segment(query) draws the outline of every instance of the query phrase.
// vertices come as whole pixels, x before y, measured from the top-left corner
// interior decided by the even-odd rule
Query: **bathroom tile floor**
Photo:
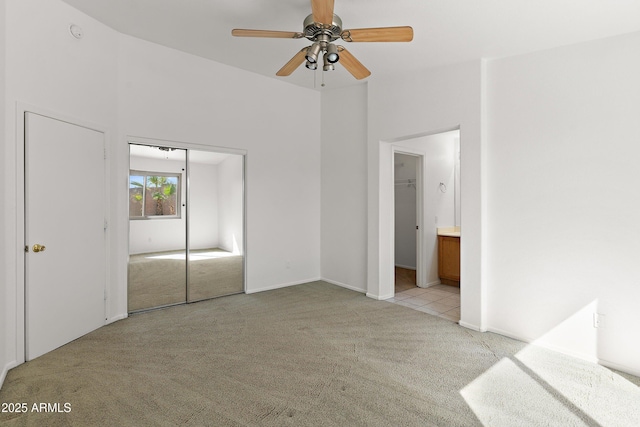
[[[396,292],[393,298],[386,300],[387,301],[401,305],[455,322],[460,321],[460,291],[459,287],[444,285],[437,285],[426,288],[422,288],[415,286],[415,280],[410,287],[406,281],[412,278],[400,269],[396,269]]]

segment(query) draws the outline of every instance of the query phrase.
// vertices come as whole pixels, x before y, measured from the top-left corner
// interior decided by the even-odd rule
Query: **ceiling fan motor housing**
[[[334,41],[341,38],[342,28],[342,21],[338,16],[334,14],[331,24],[318,23],[314,21],[312,13],[305,19],[303,24],[304,28],[304,36],[308,39],[315,42],[324,42],[326,43]]]

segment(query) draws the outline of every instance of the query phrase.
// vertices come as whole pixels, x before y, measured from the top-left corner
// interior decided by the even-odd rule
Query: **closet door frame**
[[[189,188],[189,151],[193,150],[238,155],[242,156],[242,231],[243,257],[242,274],[243,278],[242,291],[246,294],[247,286],[247,264],[248,260],[247,233],[247,190],[246,177],[248,152],[244,149],[207,145],[201,144],[134,136],[129,135],[126,139],[127,145],[131,144],[135,144],[151,146],[159,146],[187,150],[186,157],[186,169],[185,174],[187,193],[182,201],[186,203],[186,210],[184,213],[186,216],[186,250],[187,266],[185,296],[189,285],[189,273],[188,262],[190,249],[189,244],[189,202],[188,198]],[[127,254],[129,254],[130,248],[129,238],[127,238]],[[127,225],[127,237],[130,233],[130,224],[128,220]],[[189,303],[188,298],[186,298],[186,303]],[[129,284],[127,279],[127,290]]]

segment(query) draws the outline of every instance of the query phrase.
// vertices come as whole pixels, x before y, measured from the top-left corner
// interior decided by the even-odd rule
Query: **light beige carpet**
[[[186,301],[186,263],[184,259],[154,259],[155,256],[172,255],[179,254],[175,251],[162,253],[130,255],[128,267],[128,312],[139,310],[179,303]]]
[[[0,414],[0,424],[11,426],[355,426],[640,426],[640,379],[490,333],[476,333],[448,321],[395,304],[373,300],[361,294],[321,282],[313,283],[250,295],[238,295],[136,315],[100,329],[61,348],[11,370],[0,393],[0,402],[50,402],[71,403],[70,413]]]

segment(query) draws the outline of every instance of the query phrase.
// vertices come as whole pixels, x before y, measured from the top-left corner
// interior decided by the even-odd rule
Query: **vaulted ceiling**
[[[416,70],[479,59],[509,56],[633,32],[640,31],[640,0],[365,0],[335,0],[335,12],[342,20],[344,29],[408,25],[414,28],[414,40],[409,43],[341,43],[373,73],[370,79],[400,70]],[[300,50],[311,43],[305,39],[272,39],[231,37],[231,29],[237,28],[293,31],[302,31],[304,18],[312,12],[309,0],[63,0],[69,4],[120,32],[246,70],[306,87],[320,89],[323,77],[327,87],[339,87],[359,83],[339,64],[333,72],[311,71],[302,66],[289,77],[276,77],[275,73]]]

